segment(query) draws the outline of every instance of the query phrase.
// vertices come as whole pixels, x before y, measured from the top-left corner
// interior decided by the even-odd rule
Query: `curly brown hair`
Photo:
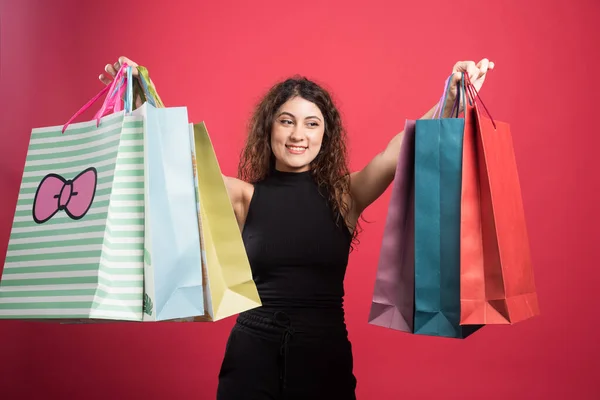
[[[251,183],[256,183],[266,178],[274,167],[275,159],[270,145],[272,128],[278,109],[291,98],[300,97],[315,104],[320,110],[324,117],[325,127],[321,150],[311,164],[311,172],[318,186],[326,191],[326,195],[337,223],[343,218],[344,226],[352,232],[352,240],[356,241],[358,230],[358,220],[355,228],[348,223],[349,206],[344,199],[345,195],[349,194],[350,186],[350,174],[347,162],[346,134],[340,114],[329,93],[316,83],[304,77],[297,76],[285,80],[274,85],[258,104],[248,125],[248,134],[238,167],[238,178]]]

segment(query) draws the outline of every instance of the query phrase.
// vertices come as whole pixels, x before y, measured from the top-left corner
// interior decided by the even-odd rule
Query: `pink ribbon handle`
[[[64,125],[61,132],[64,133],[69,125],[78,117],[87,110],[103,95],[108,92],[108,95],[105,99],[99,111],[94,115],[94,119],[96,119],[96,125],[99,127],[100,119],[112,111],[117,112],[121,111],[121,104],[120,100],[123,94],[127,89],[131,90],[131,82],[127,81],[125,74],[128,66],[125,62],[119,70],[111,84],[106,86],[70,118]]]

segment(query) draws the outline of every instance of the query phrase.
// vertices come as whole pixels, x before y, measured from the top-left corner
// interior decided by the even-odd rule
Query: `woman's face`
[[[271,147],[276,160],[276,169],[285,172],[303,172],[310,169],[310,164],[320,151],[325,128],[323,115],[318,107],[313,103],[300,97],[293,97],[281,106],[275,115],[271,133]]]

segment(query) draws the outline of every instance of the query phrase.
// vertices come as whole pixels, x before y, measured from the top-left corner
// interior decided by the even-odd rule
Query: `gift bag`
[[[414,333],[418,334],[456,338],[465,338],[480,327],[478,326],[460,326],[460,250],[461,174],[464,119],[458,118],[458,112],[455,118],[443,118],[427,120],[417,120],[415,128],[415,300]],[[451,76],[447,81],[445,92],[440,103],[442,108],[446,101],[451,80]],[[464,89],[459,88],[460,92],[464,97]]]
[[[205,301],[206,315],[188,319],[194,321],[215,321],[261,306],[261,302],[252,274],[241,235],[214,150],[204,123],[190,125],[190,140],[193,150],[193,159],[195,165],[198,215],[203,253],[202,265],[205,275]]]
[[[144,222],[144,272],[143,321],[164,321],[204,314],[204,293],[201,266],[201,247],[198,226],[194,223],[196,216],[196,200],[188,128],[188,116],[186,107],[164,108],[145,67],[138,66],[139,80],[134,80],[133,93],[144,101],[143,105],[131,114],[142,120],[145,155],[145,169],[142,175],[145,191],[143,200]],[[133,95],[126,100],[133,103]]]
[[[182,107],[156,108],[146,102],[132,114],[142,116],[144,123],[144,136],[146,151],[145,243],[144,308],[144,321],[162,321],[204,315],[204,293],[201,263],[201,250],[199,228],[196,222],[196,192],[195,194],[187,109]]]
[[[61,126],[32,129],[0,285],[0,319],[83,319],[140,321],[142,317],[144,227],[144,160],[143,119],[121,111],[119,99],[126,85],[130,88],[132,74],[124,75],[125,69],[121,69],[113,82],[80,110],[85,110],[104,93],[109,94],[93,121]],[[126,111],[131,109],[131,99],[129,95],[124,104]]]
[[[463,170],[461,236],[461,324],[505,324],[518,322],[540,314],[535,285],[519,179],[509,124],[492,119],[473,86],[467,82],[467,87],[474,106],[467,106]],[[481,106],[490,117],[483,116]]]
[[[413,332],[414,306],[414,160],[415,121],[407,120],[405,126],[404,133],[389,204],[380,253],[372,302],[369,317],[369,323],[380,326],[407,332]]]

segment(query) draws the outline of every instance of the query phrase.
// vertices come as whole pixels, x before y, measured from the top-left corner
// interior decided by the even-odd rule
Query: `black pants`
[[[356,379],[353,374],[353,362],[351,345],[346,335],[332,331],[321,334],[310,331],[305,332],[294,327],[293,321],[286,313],[274,313],[271,318],[248,313],[240,315],[229,337],[219,377],[217,400],[321,400],[355,400]]]

